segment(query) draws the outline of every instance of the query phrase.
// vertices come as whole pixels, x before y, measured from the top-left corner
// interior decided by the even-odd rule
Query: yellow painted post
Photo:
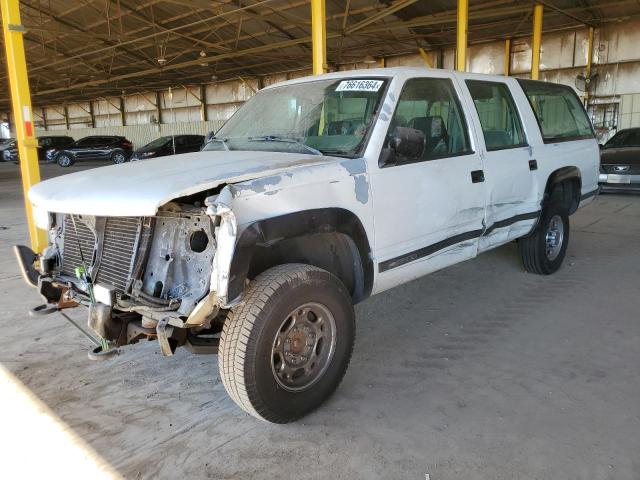
[[[533,30],[532,49],[531,75],[531,79],[535,80],[539,80],[541,42],[542,32],[543,14],[544,6],[541,4],[536,4],[534,7]]]
[[[461,71],[466,71],[466,65],[467,42],[468,20],[468,0],[458,0],[457,17],[457,33],[456,56],[456,70]]]
[[[509,77],[510,73],[511,53],[511,39],[506,39],[505,41],[504,58],[504,75]]]
[[[0,0],[8,74],[12,100],[14,119],[24,194],[25,208],[32,249],[37,252],[41,252],[47,245],[46,232],[36,228],[33,215],[32,207],[27,195],[29,188],[40,181],[40,176],[37,151],[37,142],[34,136],[34,128],[29,85],[23,41],[24,27],[21,23],[19,0]]]
[[[316,75],[326,73],[328,70],[327,66],[326,43],[327,38],[326,29],[326,17],[325,0],[311,0],[312,37],[313,74]]]
[[[587,54],[586,75],[585,103],[587,107],[589,98],[592,67],[593,51],[594,27],[589,27],[588,34],[588,49]]]
[[[420,47],[419,50],[420,55],[422,58],[427,68],[432,68],[432,64],[430,60],[428,55],[424,49]]]

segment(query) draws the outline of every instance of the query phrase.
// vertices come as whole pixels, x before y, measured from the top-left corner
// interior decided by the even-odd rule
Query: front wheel
[[[524,267],[527,272],[545,275],[555,273],[560,267],[565,256],[568,244],[570,227],[568,213],[566,208],[560,201],[553,201],[544,209],[538,224],[532,234],[527,237],[519,239],[518,244],[520,254]]]
[[[62,167],[68,167],[72,165],[73,165],[74,161],[70,154],[64,153],[62,153],[58,155],[57,160],[58,165]]]
[[[232,311],[224,324],[219,349],[219,370],[225,388],[234,401],[242,408],[255,417],[275,423],[286,423],[297,419],[314,410],[334,392],[343,377],[351,357],[355,336],[355,319],[350,295],[341,281],[327,271],[312,266],[300,264],[286,264],[269,269],[261,274],[248,286],[243,303]]]

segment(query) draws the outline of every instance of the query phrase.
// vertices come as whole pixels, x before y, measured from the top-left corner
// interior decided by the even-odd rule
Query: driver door
[[[382,164],[371,172],[371,185],[374,200],[375,242],[375,254],[378,272],[375,290],[380,291],[476,255],[479,237],[482,233],[485,209],[483,165],[479,154],[475,152],[467,121],[460,103],[457,87],[450,78],[414,78],[406,81],[401,92],[381,156]],[[396,127],[408,127],[421,131],[426,139],[423,155],[415,159],[398,158],[390,149],[389,139]]]

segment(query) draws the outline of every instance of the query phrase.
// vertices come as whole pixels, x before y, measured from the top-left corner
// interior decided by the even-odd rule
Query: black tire
[[[528,272],[543,275],[549,275],[555,273],[561,266],[565,256],[569,240],[570,227],[567,207],[558,199],[552,198],[548,205],[544,208],[540,219],[534,231],[529,236],[519,239],[518,248],[524,268]],[[561,222],[562,228],[562,238],[557,244],[557,248],[552,251],[555,255],[548,254],[551,249],[547,241],[554,224],[560,225],[556,222]]]
[[[65,168],[69,167],[75,163],[75,161],[72,155],[68,153],[64,152],[62,152],[57,156],[56,161],[58,165],[64,168]]]
[[[123,151],[117,150],[112,153],[110,158],[113,163],[116,164],[121,164],[126,162],[127,161],[127,157],[125,153]]]
[[[219,371],[224,385],[231,398],[244,410],[257,418],[274,423],[287,423],[306,415],[318,407],[334,392],[345,374],[352,353],[355,336],[355,318],[351,297],[342,282],[327,271],[305,264],[287,264],[274,267],[262,273],[251,282],[246,291],[243,303],[231,311],[224,324],[219,347]],[[276,371],[277,346],[284,335],[293,355],[286,353],[295,359],[321,358],[318,352],[320,338],[304,336],[304,341],[297,343],[291,341],[295,328],[286,328],[294,318],[302,318],[301,323],[308,322],[309,312],[301,316],[302,308],[309,305],[322,306],[332,319],[334,343],[327,340],[319,351],[324,355],[332,351],[321,366],[311,363],[309,369],[315,376],[304,373],[295,380],[295,374],[289,379],[279,377]],[[298,391],[292,391],[282,382],[290,382],[291,386],[294,381],[313,382]],[[301,346],[303,350],[299,357],[295,357],[294,345]],[[289,369],[298,367],[287,362],[285,366]],[[306,345],[312,348],[308,351],[304,350]],[[280,367],[286,362],[281,358]],[[320,316],[314,322],[320,322]]]

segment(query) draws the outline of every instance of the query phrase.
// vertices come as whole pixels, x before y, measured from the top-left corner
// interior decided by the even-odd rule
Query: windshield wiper
[[[266,135],[264,136],[257,136],[248,138],[249,141],[259,141],[276,142],[293,143],[301,146],[306,149],[313,154],[322,156],[324,153],[296,139],[283,137],[275,135]]]
[[[214,142],[218,142],[222,143],[223,146],[226,151],[230,151],[230,149],[227,143],[228,139],[227,138],[223,138],[211,137],[207,142],[207,143]]]

